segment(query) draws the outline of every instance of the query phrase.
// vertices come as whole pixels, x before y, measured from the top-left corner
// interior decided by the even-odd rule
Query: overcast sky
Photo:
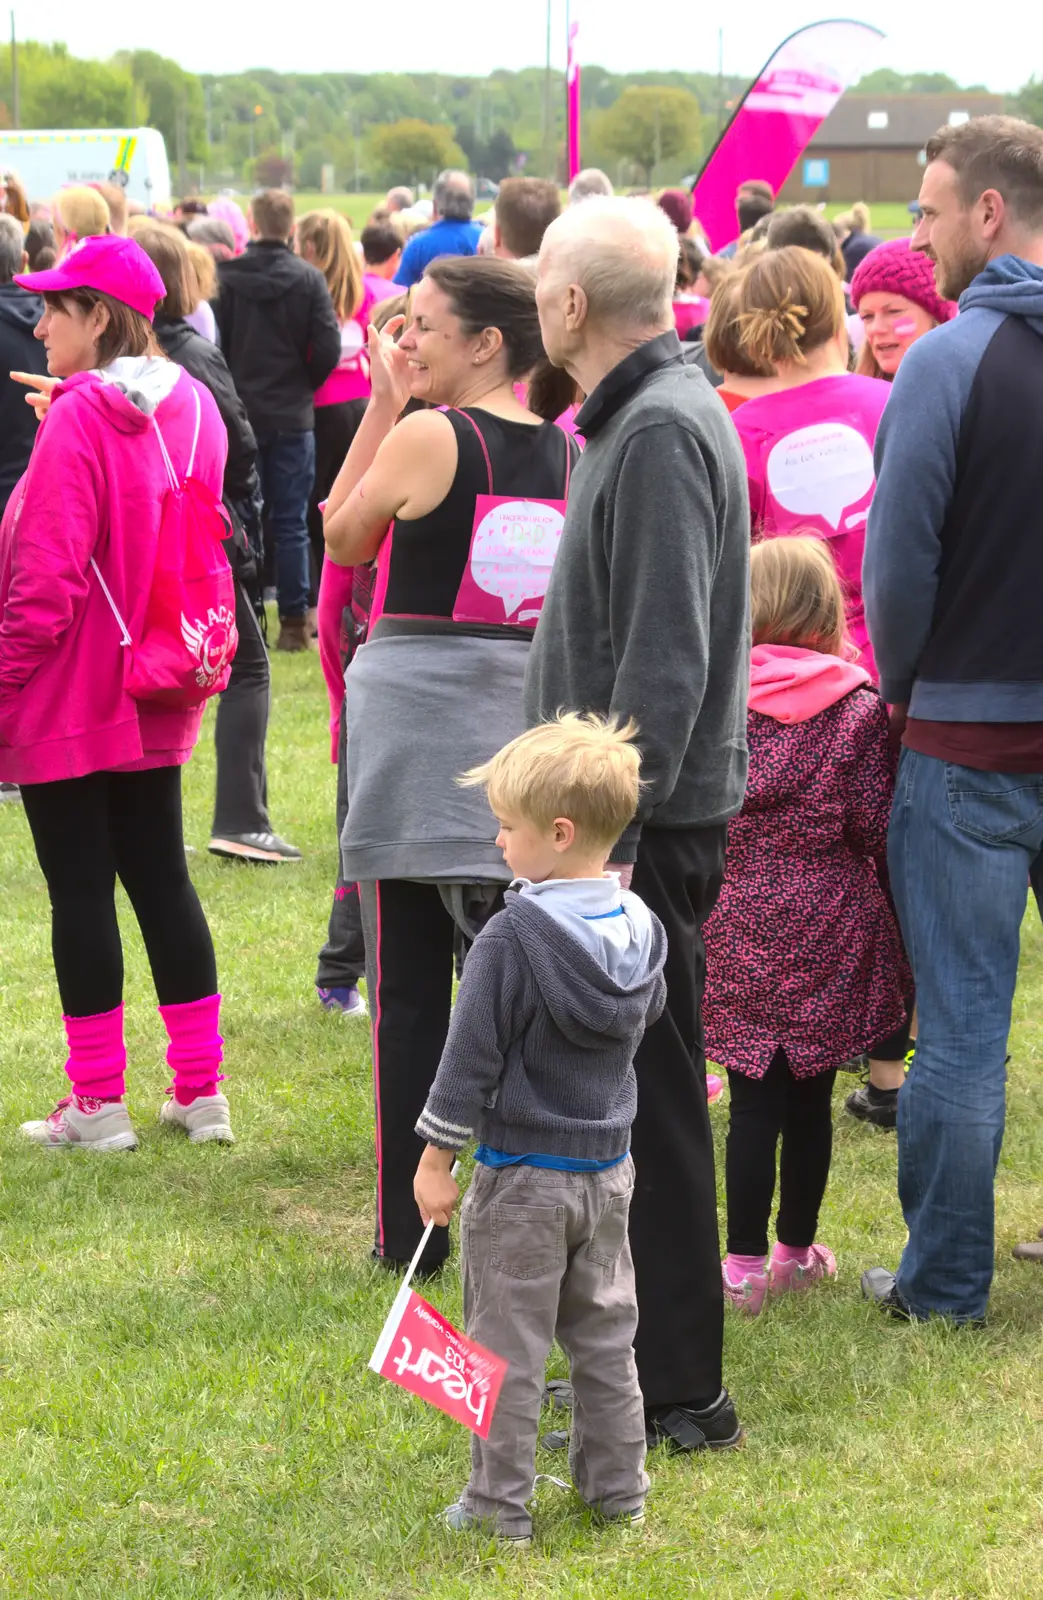
[[[261,65],[297,72],[428,70],[479,76],[499,67],[514,69],[542,62],[545,50],[546,0],[395,0],[387,15],[362,0],[312,0],[297,6],[286,0],[251,0],[245,7],[214,0],[178,0],[173,6],[117,4],[115,0],[47,0],[42,6],[15,0],[19,36],[66,42],[73,54],[104,57],[122,48],[149,48],[174,58],[193,71],[227,73]],[[948,73],[962,83],[981,82],[996,90],[1016,89],[1043,58],[1043,7],[1038,0],[1004,0],[991,25],[979,6],[965,9],[966,26],[961,24],[959,5],[929,6],[925,0],[845,0],[832,11],[827,4],[780,6],[776,0],[743,0],[713,9],[683,0],[574,0],[574,11],[582,27],[582,58],[620,72],[675,68],[716,71],[718,20],[723,18],[725,71],[753,75],[786,32],[831,15],[853,15],[884,30],[888,37],[875,64]],[[565,0],[552,0],[555,62],[564,63]]]

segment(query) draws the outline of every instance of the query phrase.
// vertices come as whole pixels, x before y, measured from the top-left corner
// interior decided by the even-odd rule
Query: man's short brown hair
[[[256,194],[251,203],[252,217],[257,234],[261,239],[287,241],[293,234],[295,222],[295,210],[293,197],[285,190],[269,189]]]
[[[515,258],[522,259],[538,254],[546,230],[561,213],[561,198],[557,185],[549,180],[532,177],[506,178],[500,185],[495,207],[497,225],[503,247]]]
[[[927,162],[943,161],[955,170],[959,192],[966,207],[973,205],[984,191],[993,189],[999,192],[1017,220],[1033,228],[1043,228],[1043,129],[1011,116],[991,115],[973,119],[960,126],[941,128],[927,143],[925,150]]]
[[[383,265],[402,249],[402,241],[397,231],[390,221],[371,221],[363,228],[360,239],[364,260],[367,265]]]

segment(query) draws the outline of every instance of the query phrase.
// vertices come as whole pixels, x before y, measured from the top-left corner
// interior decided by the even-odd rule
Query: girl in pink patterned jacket
[[[766,1293],[801,1288],[836,1272],[835,1258],[814,1238],[831,1162],[833,1085],[838,1065],[863,1053],[900,1061],[908,1045],[906,999],[912,983],[885,885],[886,837],[896,772],[885,707],[865,670],[848,659],[842,590],[827,545],[813,537],[779,537],[754,548],[751,566],[753,641],[748,727],[750,770],[743,810],[730,826],[723,890],[706,927],[707,981],[704,1014],[707,1055],[727,1067],[731,1095],[726,1167],[728,1233],[723,1275],[725,1295],[749,1315],[760,1312]],[[768,1261],[768,1226],[776,1182],[776,1150],[782,1138],[777,1242]]]

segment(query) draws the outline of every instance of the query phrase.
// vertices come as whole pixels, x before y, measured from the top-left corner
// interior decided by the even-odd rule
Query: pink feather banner
[[[860,79],[871,66],[884,35],[878,29],[855,20],[829,20],[800,29],[781,44],[743,98],[709,156],[693,188],[694,210],[715,252],[732,242],[739,234],[734,201],[739,184],[749,180],[765,181],[777,195],[811,140],[847,88]]]

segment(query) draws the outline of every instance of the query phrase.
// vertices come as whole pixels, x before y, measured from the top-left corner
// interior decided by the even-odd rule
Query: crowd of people
[[[983,1322],[994,1269],[994,1180],[1003,1137],[1007,1043],[1029,885],[1043,909],[1043,552],[1034,520],[1043,485],[1036,407],[1043,383],[1043,130],[986,116],[931,139],[913,237],[877,242],[864,206],[833,225],[811,207],[781,208],[759,180],[739,188],[736,245],[711,257],[685,191],[619,198],[602,172],[581,172],[565,198],[545,179],[507,179],[483,226],[468,174],[442,173],[427,204],[395,188],[356,239],[336,211],[296,215],[288,193],[181,207],[175,218],[128,217],[120,190],[75,189],[0,216],[0,488],[0,780],[20,793],[49,896],[71,1092],[24,1132],[38,1144],[121,1151],[138,1142],[126,1106],[117,876],[140,923],[170,1044],[171,1088],[162,1114],[195,1141],[231,1141],[213,943],[184,859],[180,782],[210,693],[219,693],[214,853],[279,864],[300,854],[271,829],[265,773],[269,686],[263,600],[268,566],[284,650],[319,649],[329,700],[340,865],[315,990],[328,1011],[372,1017],[376,1158],[374,1263],[435,1275],[449,1258],[457,1153],[478,1142],[460,1233],[468,1334],[509,1360],[497,1415],[446,1522],[527,1544],[545,1360],[555,1336],[570,1355],[571,1467],[579,1495],[607,1521],[642,1522],[648,1449],[729,1449],[743,1432],[722,1372],[723,1319],[835,1277],[838,1261],[817,1233],[830,1173],[836,1072],[861,1071],[846,1111],[898,1136],[898,1193],[909,1236],[899,1264],[866,1269],[862,1294],[895,1319]],[[181,630],[201,687],[179,697],[148,679],[144,641],[160,635],[205,506],[216,505],[235,590]],[[720,1254],[707,1054],[727,1074],[726,1249]]]

